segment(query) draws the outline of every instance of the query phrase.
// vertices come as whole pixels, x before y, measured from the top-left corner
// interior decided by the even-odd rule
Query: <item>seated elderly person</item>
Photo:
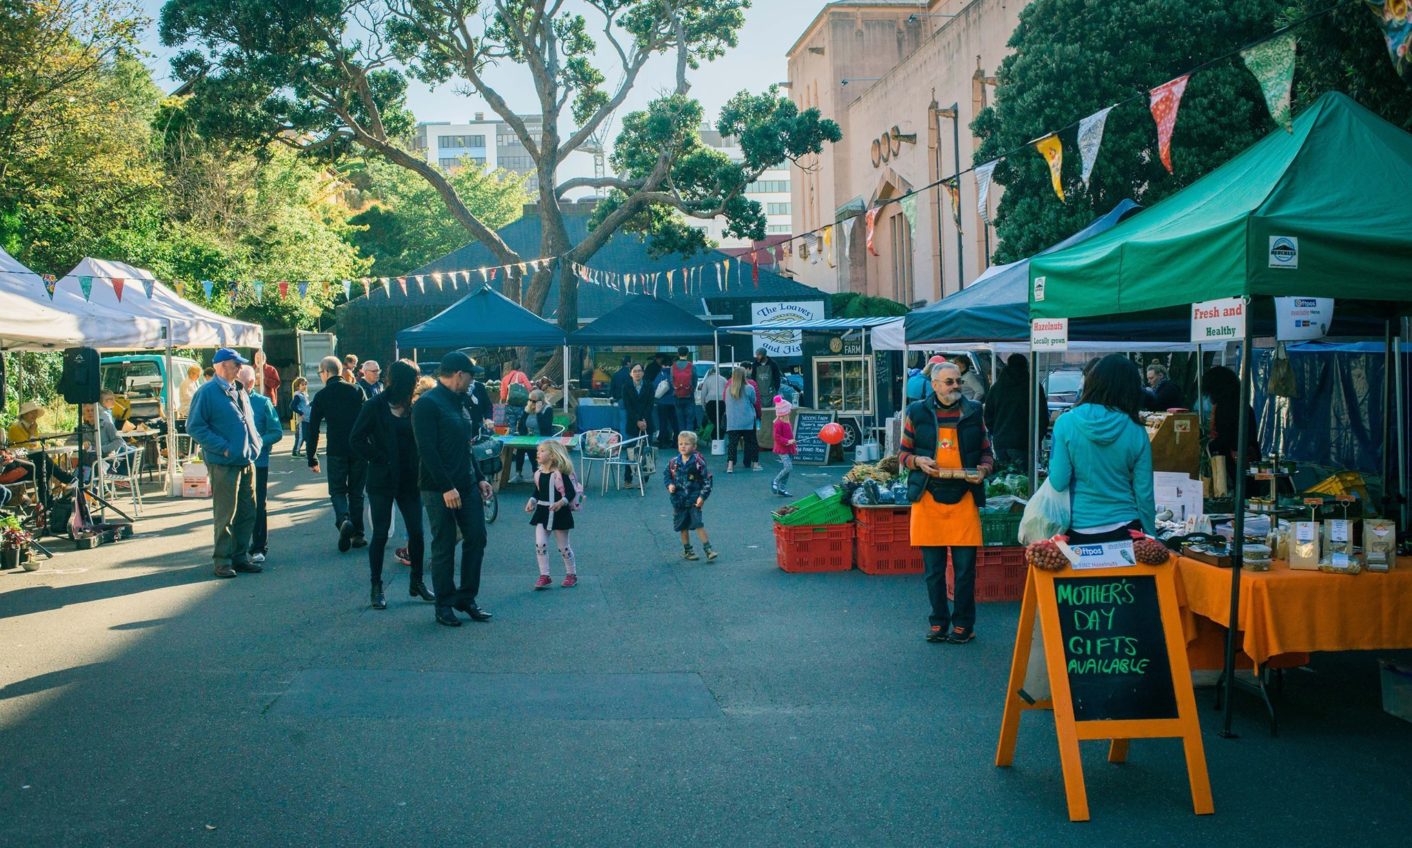
[[[28,472],[22,480],[32,475],[37,476],[37,488],[42,499],[48,499],[49,479],[55,479],[68,486],[74,482],[74,475],[64,468],[51,462],[42,449],[42,443],[37,439],[41,431],[39,423],[46,411],[42,405],[34,401],[28,401],[20,405],[17,419],[7,430],[9,448],[27,451],[24,464]]]
[[[82,423],[80,427],[80,466],[88,473],[98,455],[109,461],[108,470],[121,473],[126,469],[126,456],[113,457],[117,454],[127,452],[130,447],[117,430],[111,411],[115,396],[111,390],[103,390],[100,394],[100,404],[96,406],[88,404],[82,405]]]

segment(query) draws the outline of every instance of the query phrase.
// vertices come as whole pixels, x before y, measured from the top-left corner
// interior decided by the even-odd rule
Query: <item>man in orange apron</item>
[[[974,638],[975,611],[974,592],[977,547],[982,544],[979,510],[985,499],[984,480],[993,468],[992,450],[983,420],[982,405],[961,396],[961,372],[954,363],[946,362],[933,367],[931,379],[934,394],[907,407],[898,463],[909,470],[908,493],[911,503],[910,544],[922,548],[926,584],[931,606],[927,641],[965,644]],[[948,550],[954,576],[954,606],[948,602],[946,580]]]

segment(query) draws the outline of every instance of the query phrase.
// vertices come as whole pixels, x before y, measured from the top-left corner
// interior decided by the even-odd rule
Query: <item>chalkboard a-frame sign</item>
[[[1174,563],[1162,565],[1051,572],[1029,568],[996,757],[996,766],[1011,766],[1022,712],[1037,709],[1053,709],[1070,820],[1086,821],[1090,817],[1078,744],[1084,740],[1110,740],[1109,762],[1124,762],[1130,738],[1182,738],[1195,814],[1212,814],[1214,810],[1176,596]],[[1050,700],[1036,701],[1023,692],[1036,617],[1039,622],[1051,694]]]
[[[827,465],[832,446],[825,443],[818,436],[825,425],[834,421],[835,413],[831,411],[799,410],[794,423],[796,446],[794,462]]]

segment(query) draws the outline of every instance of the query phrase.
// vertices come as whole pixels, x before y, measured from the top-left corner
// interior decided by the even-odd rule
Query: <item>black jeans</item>
[[[411,581],[418,582],[424,578],[424,541],[422,503],[419,492],[415,488],[395,493],[367,491],[367,497],[370,505],[373,530],[368,551],[372,583],[380,583],[386,546],[389,539],[394,503],[400,513],[408,536],[408,557],[411,563]]]
[[[328,489],[335,516],[335,523],[338,527],[345,519],[351,521],[355,536],[362,536],[364,532],[364,494],[367,466],[365,461],[339,456],[327,455],[326,468]]]
[[[675,448],[678,429],[675,406],[658,403],[655,407],[658,425],[657,436],[657,444],[659,448],[670,449]]]
[[[975,624],[975,604],[974,595],[977,548],[969,546],[950,546],[954,602],[948,602],[946,582],[947,547],[935,546],[926,546],[921,548],[925,569],[925,581],[931,608],[929,623],[943,628],[958,627],[971,631]]]
[[[738,444],[744,442],[744,461],[746,466],[752,466],[759,463],[759,443],[756,431],[752,430],[732,430],[727,432],[728,440],[728,449],[727,458],[729,463],[733,465],[736,461]]]
[[[421,496],[431,532],[431,572],[438,608],[476,608],[487,535],[479,491],[474,485],[461,492],[462,507],[454,511],[445,506],[442,492],[422,491]],[[455,579],[455,559],[456,537],[458,528],[462,536],[462,554],[459,591]]]
[[[266,495],[269,475],[269,466],[261,467],[257,466],[255,470],[254,493],[256,508],[254,528],[252,534],[250,548],[250,553],[268,554],[267,499]]]
[[[1141,531],[1142,527],[1140,520],[1134,520],[1128,524],[1117,529],[1100,533],[1087,534],[1078,532],[1071,529],[1066,532],[1070,544],[1099,544],[1109,542],[1125,541],[1131,538],[1130,531],[1134,530]]]

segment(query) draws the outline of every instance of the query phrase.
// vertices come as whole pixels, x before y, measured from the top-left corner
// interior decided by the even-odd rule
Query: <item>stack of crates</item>
[[[812,494],[792,504],[793,511],[786,513],[774,512],[774,530],[777,552],[777,563],[782,570],[793,573],[808,573],[852,570],[853,564],[854,530],[852,509],[844,503],[842,490],[836,486],[833,492],[825,497]]]

